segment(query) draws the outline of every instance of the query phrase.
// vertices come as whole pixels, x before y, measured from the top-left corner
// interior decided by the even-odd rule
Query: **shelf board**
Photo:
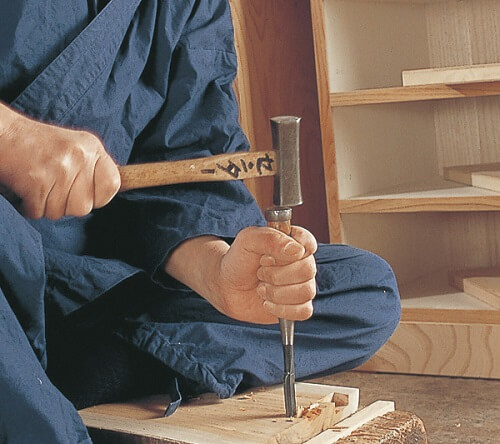
[[[500,81],[489,82],[467,83],[452,85],[441,84],[412,86],[404,86],[370,89],[364,89],[347,92],[338,92],[330,93],[330,106],[336,107],[391,103],[422,101],[429,100],[452,99],[500,95]]]
[[[403,320],[408,321],[434,322],[490,323],[500,323],[500,311],[488,304],[452,286],[450,282],[448,270],[440,270],[412,281],[400,284],[400,291],[403,310]]]
[[[441,179],[435,179],[425,183],[401,185],[376,192],[339,200],[339,209],[341,214],[372,213],[401,213],[424,212],[487,211],[500,211],[500,193],[475,187],[459,184]]]
[[[494,63],[490,64],[482,64],[436,68],[402,71],[403,86],[431,85],[432,84],[447,84],[445,85],[500,81],[500,63]]]

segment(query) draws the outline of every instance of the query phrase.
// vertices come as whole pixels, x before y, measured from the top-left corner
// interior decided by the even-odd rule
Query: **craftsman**
[[[241,181],[180,185],[117,193],[120,183],[116,164],[183,159],[248,149],[247,142],[238,125],[238,111],[232,88],[236,67],[231,18],[227,0],[0,0],[0,184],[21,198],[22,203],[0,198],[0,443],[62,443],[91,442],[75,408],[168,390],[175,379],[186,393],[212,391],[223,397],[232,396],[237,388],[281,383],[282,355],[277,316],[296,320],[296,377],[302,378],[350,369],[366,361],[390,336],[399,321],[400,309],[396,283],[390,267],[378,256],[343,245],[319,245],[307,230],[294,226],[292,239],[265,226],[261,212]]]

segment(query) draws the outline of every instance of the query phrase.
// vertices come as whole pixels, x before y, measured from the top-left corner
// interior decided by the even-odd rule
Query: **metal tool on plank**
[[[292,116],[279,116],[271,119],[271,125],[273,141],[273,147],[279,155],[278,171],[274,178],[274,193],[273,202],[275,206],[266,210],[265,215],[268,225],[285,233],[291,235],[292,206],[296,206],[302,204],[300,181],[299,130],[300,118]],[[296,417],[297,408],[295,390],[294,343],[294,321],[283,319],[279,319],[284,357],[284,378],[283,382],[286,417]]]

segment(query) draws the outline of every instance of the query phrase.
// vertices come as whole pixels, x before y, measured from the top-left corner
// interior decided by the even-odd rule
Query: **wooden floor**
[[[365,373],[359,372],[347,372],[341,374],[321,378],[311,381],[326,384],[356,387],[360,388],[360,406],[365,406],[379,399],[395,401],[397,410],[411,411],[422,419],[428,432],[429,444],[500,444],[500,380],[490,380],[421,376]]]

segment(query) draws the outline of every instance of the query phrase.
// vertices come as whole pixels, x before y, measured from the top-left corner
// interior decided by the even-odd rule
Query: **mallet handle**
[[[157,186],[183,183],[223,181],[236,180],[275,175],[277,170],[276,161],[276,153],[272,151],[257,151],[255,152],[241,152],[194,159],[137,164],[133,164],[119,167],[122,183],[120,191]]]

